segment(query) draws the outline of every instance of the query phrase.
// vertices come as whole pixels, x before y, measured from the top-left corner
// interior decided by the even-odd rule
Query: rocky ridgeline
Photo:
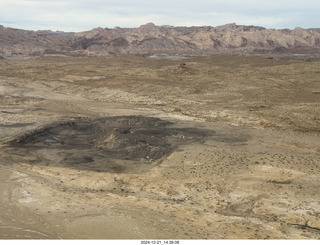
[[[10,28],[0,27],[0,55],[5,57],[20,56],[34,56],[48,54],[83,55],[135,54],[152,55],[152,54],[187,55],[231,54],[305,54],[320,55],[320,29],[303,29],[298,27],[293,30],[285,29],[268,29],[256,26],[249,26],[230,24],[214,27],[209,26],[195,27],[156,26],[152,22],[137,28],[123,28],[117,27],[113,29],[105,28],[97,28],[89,31],[74,33],[57,32],[47,31],[29,31]]]

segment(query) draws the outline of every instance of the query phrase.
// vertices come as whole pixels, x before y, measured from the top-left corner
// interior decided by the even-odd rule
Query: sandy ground
[[[133,56],[114,57],[43,57],[26,60],[1,60],[0,69],[0,239],[222,239],[320,239],[320,142],[319,138],[320,92],[320,61],[308,58],[238,57],[228,56],[206,57],[183,60],[159,60]],[[129,157],[109,158],[94,150],[90,153],[90,147],[96,147],[96,139],[88,141],[88,149],[73,148],[61,141],[59,147],[54,140],[63,136],[42,134],[41,142],[30,140],[29,145],[14,145],[10,143],[45,129],[52,125],[111,117],[140,116],[144,118],[156,118],[171,123],[163,129],[164,136],[155,129],[148,131],[151,138],[140,138],[139,145],[157,147],[152,139],[158,137],[163,144],[176,146],[165,156],[151,158],[149,150],[140,160],[127,153]],[[116,145],[118,137],[106,133],[103,137],[104,146]],[[130,125],[120,132],[130,133],[135,140],[133,131],[145,132],[145,128],[137,129]],[[93,167],[97,161],[106,167],[105,171]],[[128,152],[135,147],[123,141],[124,147]],[[66,157],[66,148],[79,157]],[[68,131],[63,131],[63,135],[68,135]]]

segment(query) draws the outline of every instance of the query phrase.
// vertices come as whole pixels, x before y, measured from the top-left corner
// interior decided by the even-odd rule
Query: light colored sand
[[[0,148],[0,238],[45,238],[168,239],[320,239],[320,167],[320,142],[317,130],[319,101],[309,97],[305,103],[306,110],[296,105],[294,96],[288,96],[282,101],[267,92],[265,105],[273,107],[263,109],[260,98],[235,96],[251,89],[275,89],[274,84],[262,86],[258,71],[266,69],[262,63],[253,70],[256,75],[240,87],[230,86],[221,94],[201,88],[192,92],[190,82],[194,82],[193,86],[199,86],[208,79],[207,74],[197,77],[197,82],[189,75],[168,73],[167,79],[176,85],[166,87],[157,75],[164,75],[166,69],[174,71],[176,64],[150,60],[147,67],[138,64],[135,57],[132,62],[139,67],[121,70],[121,62],[115,58],[114,70],[93,67],[103,63],[91,64],[68,58],[66,65],[59,70],[53,68],[42,74],[39,69],[40,63],[28,61],[13,61],[7,64],[7,75],[0,78],[1,107],[0,112],[0,134],[2,141]],[[155,117],[174,122],[175,127],[206,129],[215,133],[201,141],[183,145],[148,172],[137,174],[98,172],[52,166],[44,160],[51,157],[31,154],[20,156],[15,149],[6,147],[5,142],[34,129],[53,122],[79,117],[97,118],[118,115],[139,115]],[[272,71],[282,74],[287,70],[289,78],[298,80],[299,76],[293,72],[295,61],[291,64],[273,64]],[[97,78],[102,73],[110,78],[102,81],[84,76],[80,80],[84,64],[97,69]],[[62,79],[53,79],[50,74],[68,71],[70,74]],[[221,79],[230,79],[231,75],[220,70],[214,74]],[[146,74],[155,81],[152,86],[140,81]],[[17,68],[23,65],[27,65],[23,79]],[[194,60],[192,65],[201,72],[201,62]],[[40,64],[50,67],[53,58],[49,58]],[[243,78],[251,69],[239,68]],[[283,114],[286,104],[293,117]],[[138,87],[128,84],[130,77],[136,81]],[[292,94],[298,93],[300,86],[292,87]],[[280,80],[275,83],[286,86],[287,80]],[[120,74],[117,81],[111,80],[114,74]],[[306,68],[317,69],[311,64]],[[218,70],[219,63],[212,67]],[[312,85],[313,78],[307,77]],[[28,123],[21,128],[18,124]],[[296,119],[296,125],[290,124]],[[143,63],[143,58],[137,60]]]

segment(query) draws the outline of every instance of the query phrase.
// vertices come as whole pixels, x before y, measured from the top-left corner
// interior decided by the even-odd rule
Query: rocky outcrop
[[[98,28],[88,31],[76,33],[71,33],[44,31],[29,31],[7,28],[0,26],[0,55],[5,56],[30,56],[48,54],[89,55],[130,54],[142,54],[146,55],[157,54],[177,54],[196,55],[219,54],[223,53],[234,54],[251,54],[272,53],[305,54],[320,55],[320,34],[319,29],[303,29],[298,27],[293,30],[285,29],[280,30],[274,29],[267,29],[263,27],[238,25],[234,23],[215,27],[208,26],[196,27],[187,27],[157,26],[152,23],[148,23],[137,28],[123,28],[117,27],[113,29],[105,28]]]
[[[73,34],[57,32],[57,33],[49,31],[37,31],[39,32],[15,29],[11,28],[6,28],[0,25],[0,55],[5,57],[20,56],[35,56],[44,54],[47,52],[51,52],[55,53],[68,51],[71,50],[68,44],[72,38]]]

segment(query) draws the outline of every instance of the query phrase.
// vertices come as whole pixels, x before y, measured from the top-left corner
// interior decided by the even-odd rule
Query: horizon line
[[[234,25],[238,27],[241,26],[254,27],[258,27],[266,29],[283,30],[293,30],[297,28],[300,28],[308,30],[309,29],[320,29],[320,27],[313,27],[305,28],[298,26],[297,26],[293,28],[285,27],[287,28],[269,28],[262,26],[251,24],[252,25],[238,24],[234,23],[236,22],[230,23],[228,23],[221,25],[214,26],[212,25],[167,25],[169,24],[159,25],[155,24],[152,22],[148,22],[144,24],[139,25],[141,26],[131,27],[118,26],[110,27],[103,27],[99,26],[89,29],[87,29],[79,31],[72,31],[60,30],[46,29],[48,28],[39,29],[33,28],[35,29],[29,28],[25,29],[20,27],[14,27],[17,25],[11,25],[6,26],[0,23],[0,27],[14,29],[19,30],[32,31],[36,32],[43,31],[49,31],[57,33],[57,32],[68,33],[76,33],[90,31],[96,29],[102,28],[103,29],[118,29],[116,28],[125,29],[136,29],[144,26],[151,25],[158,27],[171,27],[176,28],[183,27],[187,28],[198,27],[209,27],[216,28],[230,25]]]

